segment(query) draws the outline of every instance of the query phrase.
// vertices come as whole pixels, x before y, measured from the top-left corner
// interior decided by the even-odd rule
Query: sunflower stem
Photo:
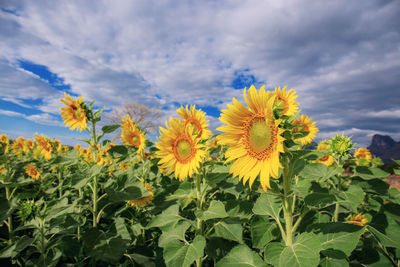
[[[10,243],[12,242],[13,230],[11,213],[8,217],[8,221],[7,225],[9,233],[9,241]],[[8,202],[10,207],[11,207],[11,202],[10,189],[8,185],[7,184],[5,188],[6,190],[6,198]]]
[[[292,206],[291,208],[292,202],[291,188],[292,172],[292,168],[289,168],[289,163],[285,161],[284,165],[283,174],[284,200],[284,204],[283,207],[285,224],[286,232],[286,241],[285,239],[286,246],[291,246],[293,243],[293,229],[293,221]]]
[[[99,218],[97,219],[98,198],[98,192],[97,175],[94,175],[93,180],[93,186],[92,190],[93,196],[93,206],[92,210],[93,216],[93,227],[97,227],[97,221],[101,219]],[[92,134],[93,144],[94,156],[95,162],[97,159],[97,143],[96,128],[96,124],[95,119],[93,115],[93,111],[91,109],[92,125]]]
[[[200,174],[194,176],[195,184],[196,188],[197,204],[197,209],[201,211],[202,209],[202,196],[201,187],[200,182],[201,184],[201,179]],[[203,223],[201,219],[199,218],[197,218],[197,222],[196,237],[198,234],[203,235]],[[196,265],[197,267],[201,267],[202,265],[202,257],[201,257],[197,259],[196,260]]]
[[[339,216],[339,210],[340,206],[338,202],[335,204],[334,219],[333,217],[334,221],[334,222],[338,222]],[[340,192],[342,188],[341,185],[341,174],[339,174],[338,177],[338,186],[337,188],[339,192]],[[342,166],[340,163],[339,168],[342,168]]]

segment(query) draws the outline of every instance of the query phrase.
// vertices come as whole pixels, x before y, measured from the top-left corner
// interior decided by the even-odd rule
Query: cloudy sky
[[[322,1],[314,0],[273,1],[246,0],[228,1],[209,0],[197,1],[114,1],[14,1],[0,0],[0,132],[14,137],[23,136],[31,139],[36,132],[61,139],[64,143],[73,144],[78,142],[71,138],[84,136],[64,128],[59,110],[62,104],[59,100],[65,91],[74,96],[83,95],[86,100],[96,100],[97,105],[109,111],[128,102],[137,102],[162,109],[166,117],[175,116],[175,109],[181,105],[195,104],[207,113],[213,131],[219,124],[219,112],[235,97],[243,102],[242,89],[253,84],[258,88],[264,83],[268,89],[286,85],[297,90],[301,111],[311,117],[320,129],[319,140],[330,137],[338,132],[348,134],[360,146],[368,146],[374,133],[391,135],[395,140],[400,141],[400,1],[396,0],[349,0]]]

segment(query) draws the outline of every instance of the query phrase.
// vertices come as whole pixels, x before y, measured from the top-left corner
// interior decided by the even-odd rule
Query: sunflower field
[[[223,125],[217,129],[221,134],[215,135],[209,130],[205,113],[192,105],[178,108],[176,118],[170,118],[160,130],[155,144],[148,140],[145,132],[128,116],[122,118],[121,124],[98,127],[103,111],[94,109],[94,103],[65,94],[61,114],[67,127],[73,130],[88,131],[91,137],[73,148],[37,133],[32,140],[21,137],[11,141],[5,134],[0,137],[0,266],[220,266],[281,266],[300,267],[327,266],[400,266],[400,189],[390,187],[385,178],[391,173],[400,174],[400,160],[390,171],[365,148],[354,150],[350,137],[337,135],[318,144],[312,143],[318,132],[316,125],[306,114],[300,114],[295,90],[277,87],[273,92],[252,86],[243,92],[243,102],[236,99],[222,111],[219,119]],[[120,144],[113,143],[104,136],[122,128]]]

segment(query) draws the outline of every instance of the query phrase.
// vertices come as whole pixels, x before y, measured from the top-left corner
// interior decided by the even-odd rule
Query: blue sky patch
[[[235,71],[235,78],[232,82],[231,87],[233,87],[235,89],[244,89],[245,87],[249,87],[252,85],[257,83],[257,81],[255,77],[249,71],[249,69],[245,69],[240,71]]]

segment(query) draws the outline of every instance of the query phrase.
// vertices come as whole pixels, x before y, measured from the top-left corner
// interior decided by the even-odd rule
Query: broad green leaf
[[[250,220],[253,215],[252,209],[253,205],[253,203],[249,201],[233,200],[229,200],[231,201],[227,201],[227,203],[225,207],[228,214],[230,218],[234,218],[234,219],[246,221]]]
[[[117,233],[122,239],[129,240],[131,239],[129,232],[125,224],[124,218],[120,217],[118,217],[114,219],[115,226]]]
[[[12,199],[10,203],[4,198],[5,199],[0,199],[0,227],[3,223],[3,219],[4,220],[10,216],[17,207],[17,200],[14,198]]]
[[[349,265],[348,261],[345,259],[337,259],[326,257],[321,260],[320,265],[322,267],[348,267]]]
[[[262,261],[262,260],[256,252],[251,250],[247,245],[239,245],[235,247],[234,247],[231,251],[214,266],[218,267],[223,267],[227,266],[236,267],[260,267],[267,266],[265,262]]]
[[[378,179],[386,178],[386,177],[390,174],[378,168],[361,166],[357,166],[354,174],[360,177],[365,180]]]
[[[164,228],[158,242],[159,247],[164,247],[170,242],[173,240],[181,240],[181,241],[185,240],[185,236],[186,230],[190,227],[190,223],[186,221],[181,221],[174,225],[168,226]]]
[[[205,221],[207,220],[219,218],[223,218],[228,217],[228,213],[227,215],[224,204],[220,201],[216,200],[212,200],[209,207],[206,211],[196,213],[196,217]]]
[[[356,247],[361,235],[364,231],[364,228],[359,226],[345,223],[338,222],[340,223],[323,223],[311,225],[309,229],[313,231],[318,237],[321,242],[323,249],[331,249],[340,251],[344,252],[346,256],[349,256]]]
[[[186,267],[190,267],[193,262],[197,259],[204,256],[204,250],[206,243],[205,237],[199,235],[194,238],[193,242],[188,245],[178,240],[174,240],[168,243],[164,248],[164,260],[167,267],[169,266],[174,267],[179,266]]]
[[[295,187],[294,186],[294,190],[299,197],[304,198],[309,194],[310,188],[312,184],[312,181],[308,179],[300,179],[297,183]]]
[[[258,217],[258,216],[251,222],[250,231],[251,231],[252,245],[255,248],[261,249],[269,242],[275,239],[279,236],[279,230],[276,223],[274,222],[270,222],[268,218],[262,217]]]
[[[299,175],[305,179],[316,180],[317,180],[321,179],[327,175],[329,170],[328,169],[326,166],[320,163],[309,163],[311,164],[307,164],[299,173]]]
[[[115,157],[116,156],[120,156],[117,154],[123,155],[121,156],[127,155],[128,151],[128,149],[123,145],[119,145],[115,146],[108,150],[107,152]]]
[[[127,254],[130,258],[140,266],[151,267],[156,267],[156,265],[154,261],[154,258],[147,256],[136,253],[131,253],[133,254]]]
[[[335,196],[328,193],[313,192],[305,197],[304,202],[305,200],[306,205],[313,207],[323,208],[332,204],[335,203],[336,199]]]
[[[319,253],[321,249],[321,243],[316,235],[312,233],[303,233],[297,236],[295,243],[293,245],[285,247],[282,252],[279,259],[279,266],[284,267],[288,266],[293,267],[309,267],[318,266],[320,258]]]
[[[160,227],[160,228],[167,225],[171,223],[176,223],[181,220],[183,219],[179,214],[179,205],[176,204],[171,206],[165,210],[160,214],[154,217],[152,221],[146,226],[147,229],[155,227]]]
[[[26,236],[23,236],[19,239],[13,244],[11,246],[7,247],[0,251],[0,258],[13,258],[15,257],[22,251],[31,244],[35,240],[32,238],[30,238]]]
[[[357,209],[362,202],[364,198],[365,193],[364,192],[360,187],[354,185],[350,185],[346,192],[344,191],[340,192],[339,197],[339,203],[346,208],[355,213],[357,213]]]
[[[229,223],[221,221],[217,223],[216,223],[214,236],[219,237],[221,237],[225,239],[235,241],[240,243],[244,243],[243,242],[242,236],[243,228],[241,224],[233,223]]]
[[[254,214],[259,215],[265,215],[273,217],[275,219],[279,219],[279,215],[281,208],[281,201],[279,197],[270,194],[264,193],[259,197],[254,205],[253,210]]]
[[[103,134],[111,133],[113,132],[120,127],[120,124],[115,124],[113,125],[106,125],[102,127],[102,130]]]
[[[138,183],[137,185],[124,188],[123,191],[114,191],[114,190],[110,188],[106,188],[106,191],[110,200],[113,202],[116,202],[125,201],[137,199],[147,196],[149,196],[149,193],[145,189],[141,183]]]
[[[282,252],[285,248],[285,246],[280,243],[276,242],[270,242],[272,243],[268,243],[264,250],[264,261],[274,266],[278,266],[279,264],[279,259]]]
[[[84,233],[82,237],[84,244],[85,249],[90,256],[95,258],[101,260],[111,263],[118,262],[121,257],[122,257],[128,246],[128,241],[117,237],[108,236],[107,234],[95,228],[90,228]]]
[[[229,172],[229,170],[230,166],[218,165],[214,165],[213,168],[210,173],[206,176],[206,180],[208,184],[213,185],[215,185],[219,183],[228,180],[226,179],[232,175]]]
[[[372,232],[379,240],[384,246],[389,247],[394,247],[398,249],[400,249],[400,237],[399,233],[388,235],[382,233],[373,227],[371,226],[367,226],[368,230]],[[400,230],[396,231],[399,232],[400,232]]]

